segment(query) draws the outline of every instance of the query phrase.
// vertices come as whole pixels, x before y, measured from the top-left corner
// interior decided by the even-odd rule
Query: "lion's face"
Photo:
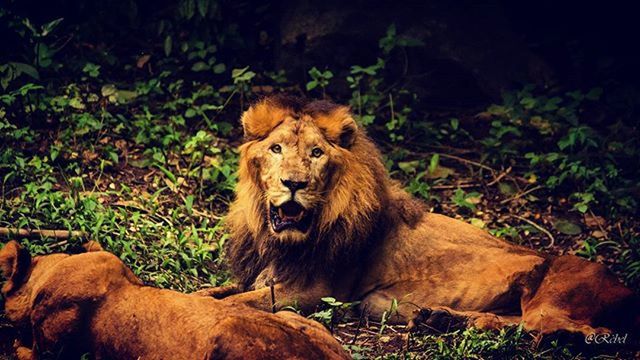
[[[259,163],[259,180],[264,193],[264,200],[267,211],[266,215],[270,231],[276,236],[284,240],[295,241],[304,240],[314,224],[314,219],[321,211],[324,193],[329,182],[331,162],[340,156],[334,146],[323,136],[322,132],[313,122],[312,118],[306,115],[298,119],[288,117],[265,138],[252,148],[253,160]]]
[[[0,252],[0,268],[6,281],[2,289],[2,293],[5,299],[5,312],[12,321],[23,324],[28,322],[31,306],[30,302],[32,290],[41,280],[49,270],[62,260],[70,256],[65,254],[56,254],[41,256],[37,256],[32,259],[27,250],[23,248],[15,241],[9,241]]]
[[[272,236],[284,241],[303,241],[308,237],[323,215],[323,208],[331,185],[343,162],[344,154],[353,134],[355,125],[346,108],[332,109],[328,112],[314,113],[299,112],[267,103],[263,103],[251,108],[242,119],[246,133],[254,138],[243,146],[242,154],[241,173],[245,164],[260,192],[262,216]]]

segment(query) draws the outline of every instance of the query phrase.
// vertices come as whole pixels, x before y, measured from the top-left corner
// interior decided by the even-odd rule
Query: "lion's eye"
[[[270,149],[272,152],[277,154],[281,153],[282,149],[280,145],[279,144],[275,144],[271,146]]]
[[[325,153],[319,148],[314,148],[311,153],[312,156],[317,158],[323,155]]]

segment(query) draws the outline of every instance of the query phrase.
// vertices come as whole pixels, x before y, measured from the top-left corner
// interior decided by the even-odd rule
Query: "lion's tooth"
[[[279,217],[283,218],[284,217],[284,213],[281,207],[279,208],[278,209],[278,213]]]

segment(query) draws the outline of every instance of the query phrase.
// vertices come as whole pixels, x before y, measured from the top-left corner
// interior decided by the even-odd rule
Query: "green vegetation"
[[[569,252],[607,264],[636,290],[640,285],[640,224],[638,220],[640,184],[640,133],[630,123],[634,99],[621,98],[616,89],[596,88],[579,91],[542,90],[529,86],[504,95],[503,101],[480,109],[466,109],[455,112],[426,111],[419,106],[421,98],[405,86],[405,79],[389,78],[388,67],[405,48],[425,46],[421,41],[400,35],[392,24],[380,42],[378,58],[344,69],[310,68],[305,82],[289,82],[287,71],[272,71],[255,58],[242,58],[233,51],[252,46],[243,43],[239,28],[221,15],[225,8],[215,0],[180,0],[171,16],[154,12],[148,25],[139,25],[140,15],[131,14],[132,32],[145,35],[149,49],[142,54],[116,50],[89,39],[102,29],[88,29],[89,23],[67,25],[62,17],[38,24],[11,11],[11,5],[0,9],[0,21],[19,39],[20,49],[0,62],[0,228],[74,230],[84,235],[65,239],[33,236],[22,241],[35,254],[70,251],[88,239],[95,239],[128,264],[147,284],[186,291],[230,282],[224,263],[224,215],[233,195],[241,130],[238,119],[250,98],[282,89],[350,104],[358,121],[380,145],[393,178],[401,180],[409,192],[425,200],[435,211],[461,218],[508,240],[552,253]],[[497,333],[470,329],[440,335],[422,331],[409,336],[403,328],[363,321],[350,315],[351,305],[325,297],[326,306],[310,316],[327,324],[356,358],[491,358],[576,357],[580,351],[555,343],[540,347],[518,326]],[[107,10],[107,20],[120,15],[121,8]],[[120,1],[124,9],[136,2]]]

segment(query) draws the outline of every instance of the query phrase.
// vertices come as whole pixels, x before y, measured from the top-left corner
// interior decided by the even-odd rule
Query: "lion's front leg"
[[[515,324],[519,321],[514,321],[506,317],[499,316],[492,313],[468,311],[457,311],[447,307],[433,307],[429,308],[423,308],[415,311],[413,317],[409,320],[408,327],[414,329],[421,325],[431,329],[444,332],[448,332],[457,329],[472,327],[484,330],[490,330],[499,329],[507,325]]]
[[[21,341],[16,339],[13,344],[13,347],[15,351],[16,356],[18,360],[36,360],[37,358],[36,354],[34,353],[32,349],[27,347],[23,345]]]
[[[191,294],[199,296],[212,297],[216,299],[223,299],[233,295],[240,294],[243,290],[241,286],[237,284],[231,284],[229,285],[202,289],[191,293]]]
[[[331,295],[329,288],[324,282],[319,282],[308,286],[299,286],[288,284],[278,284],[226,297],[224,300],[235,303],[242,303],[266,311],[276,311],[288,306],[292,306],[304,311],[311,311],[321,302],[320,298]]]

